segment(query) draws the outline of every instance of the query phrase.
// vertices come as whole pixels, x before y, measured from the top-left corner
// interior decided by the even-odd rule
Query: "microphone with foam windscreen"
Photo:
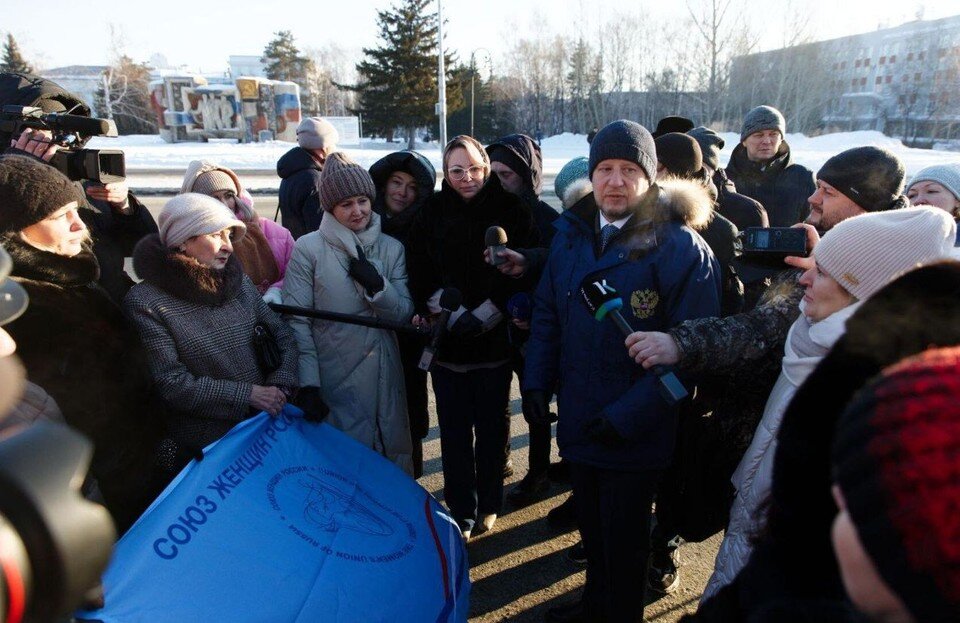
[[[439,344],[446,330],[450,315],[462,305],[462,294],[458,289],[450,287],[444,289],[439,298],[440,314],[434,326],[430,342],[424,349],[418,366],[420,370],[429,371],[433,366]]]
[[[605,318],[611,319],[626,338],[634,331],[623,317],[619,310],[623,307],[623,300],[619,296],[614,288],[608,285],[605,280],[587,280],[581,286],[581,296],[587,308],[597,321],[601,321]],[[675,374],[665,366],[656,365],[651,367],[651,371],[658,377],[661,395],[669,404],[674,405],[688,397],[689,393]]]
[[[497,266],[506,262],[506,258],[500,257],[498,254],[506,249],[506,245],[508,240],[506,232],[502,227],[496,226],[490,226],[485,233],[485,244],[488,249],[490,257],[490,262],[493,266]]]

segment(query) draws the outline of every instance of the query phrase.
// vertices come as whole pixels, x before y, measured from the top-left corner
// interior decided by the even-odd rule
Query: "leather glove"
[[[329,413],[329,408],[323,401],[320,394],[320,389],[315,386],[306,386],[300,388],[291,403],[300,408],[304,413],[304,419],[309,422],[320,423],[326,418]]]
[[[478,335],[483,330],[483,323],[474,315],[468,311],[459,316],[455,322],[450,327],[450,333],[457,336],[470,337]]]
[[[550,397],[549,393],[541,390],[529,390],[522,393],[522,412],[529,423],[550,423],[552,415],[549,410],[549,403]]]
[[[601,416],[588,421],[583,427],[583,434],[590,440],[605,446],[614,447],[622,445],[626,441],[606,418]]]
[[[376,268],[365,256],[359,244],[356,247],[358,258],[350,258],[348,274],[366,290],[368,296],[372,297],[383,290],[385,284],[382,276],[378,273]]]

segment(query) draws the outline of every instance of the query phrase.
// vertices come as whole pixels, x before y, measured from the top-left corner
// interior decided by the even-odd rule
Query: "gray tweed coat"
[[[221,437],[237,423],[257,413],[248,403],[253,385],[275,386],[291,391],[298,386],[297,347],[291,330],[266,304],[235,258],[231,257],[223,271],[206,268],[187,257],[164,247],[156,234],[143,238],[134,251],[134,269],[144,281],[131,289],[124,300],[124,312],[139,332],[147,352],[150,371],[157,391],[169,408],[166,419],[168,433],[175,441],[199,449]],[[266,377],[258,367],[253,346],[254,326],[261,322],[268,326],[275,336],[283,354],[282,365]]]

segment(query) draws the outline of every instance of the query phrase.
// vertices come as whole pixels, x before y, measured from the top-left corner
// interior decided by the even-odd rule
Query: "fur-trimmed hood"
[[[658,200],[662,220],[668,220],[665,216],[669,215],[669,220],[673,220],[680,222],[695,230],[700,230],[706,227],[712,219],[714,214],[713,208],[714,202],[706,188],[699,181],[671,179],[658,182],[660,193]]]
[[[585,197],[593,192],[592,181],[588,178],[581,178],[571,183],[564,192],[561,198],[562,208],[564,210],[570,209]]]
[[[134,270],[140,278],[175,297],[197,304],[215,306],[221,306],[239,295],[244,275],[242,267],[234,254],[230,256],[224,269],[218,270],[201,265],[196,260],[163,245],[156,233],[142,239],[136,246],[133,253]]]

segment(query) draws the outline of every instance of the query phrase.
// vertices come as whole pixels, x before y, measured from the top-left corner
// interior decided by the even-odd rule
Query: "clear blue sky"
[[[137,61],[147,61],[153,53],[162,53],[173,65],[186,64],[209,73],[225,69],[230,54],[260,54],[275,30],[291,29],[301,47],[320,47],[332,41],[350,50],[376,44],[375,18],[377,9],[390,7],[389,0],[287,3],[253,0],[207,3],[194,0],[165,0],[158,2],[92,0],[82,3],[72,0],[6,0],[0,32],[13,32],[28,58],[46,67],[74,64],[105,64],[109,57],[111,22],[123,32],[127,53]],[[505,52],[508,39],[541,28],[545,32],[592,33],[614,9],[622,13],[651,14],[678,19],[687,18],[686,2],[665,3],[646,0],[558,0],[548,3],[537,0],[443,0],[448,45],[466,58],[474,48],[485,47],[498,57]],[[736,10],[742,10],[761,37],[762,49],[776,48],[783,39],[784,17],[792,7],[802,6],[811,15],[811,33],[817,40],[876,29],[879,24],[895,25],[913,18],[921,3],[849,0],[734,0]],[[924,17],[931,19],[960,13],[959,0],[926,0]]]

